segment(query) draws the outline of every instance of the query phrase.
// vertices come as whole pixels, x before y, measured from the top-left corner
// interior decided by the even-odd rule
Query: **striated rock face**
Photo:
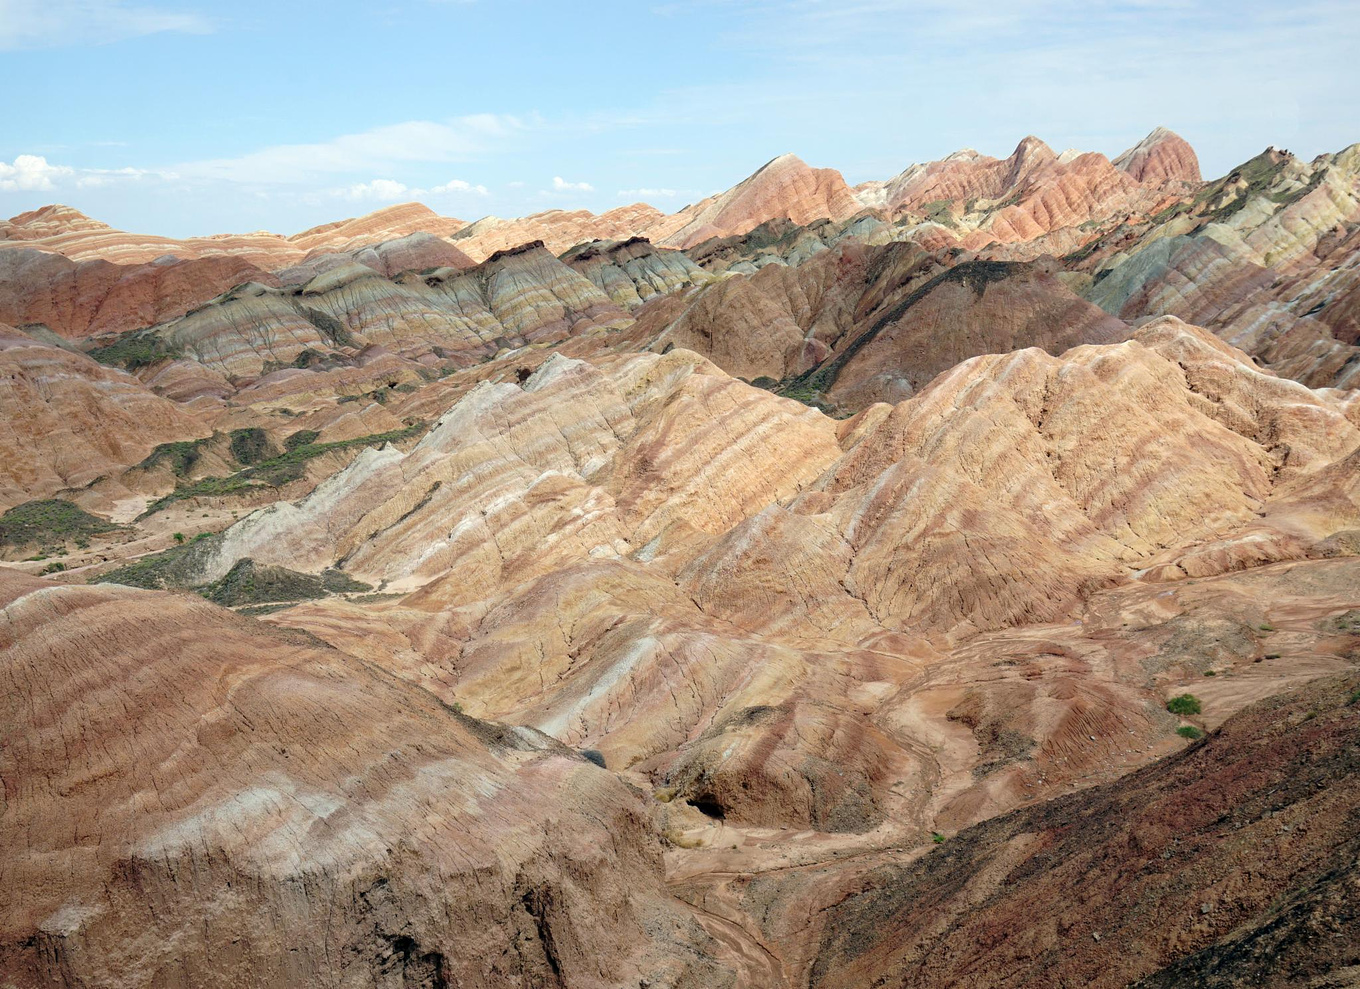
[[[839,173],[831,169],[812,169],[794,155],[787,154],[774,159],[752,175],[725,193],[685,209],[676,217],[685,219],[684,225],[655,239],[666,246],[690,247],[710,238],[742,234],[767,220],[787,218],[800,225],[824,218],[840,221],[850,218],[862,208]]]
[[[987,262],[942,254],[931,255],[904,243],[869,249],[850,243],[820,253],[797,267],[769,264],[750,277],[731,277],[694,295],[677,315],[662,309],[639,316],[644,328],[657,334],[654,350],[673,344],[701,352],[731,372],[746,378],[806,379],[797,384],[846,409],[860,409],[874,401],[899,401],[915,393],[939,373],[972,356],[1034,346],[1057,353],[1079,343],[1107,343],[1127,336],[1128,326],[1078,297],[1055,276],[1060,267],[1050,259],[1032,263]]]
[[[1166,128],[1158,127],[1139,143],[1113,159],[1112,164],[1141,183],[1160,184],[1177,181],[1196,184],[1202,181],[1197,155],[1186,141]]]
[[[711,276],[682,252],[654,247],[646,238],[634,238],[625,242],[602,241],[581,245],[565,253],[560,260],[587,278],[610,297],[613,302],[627,309],[634,309],[649,301],[667,296],[691,285],[704,284],[712,280]]]
[[[439,215],[422,204],[410,202],[386,207],[360,217],[322,225],[288,237],[288,242],[300,250],[310,252],[320,250],[344,253],[356,251],[366,246],[392,241],[423,233],[438,238],[447,237],[466,225],[465,221]]]
[[[610,774],[537,732],[487,724],[460,715],[426,693],[297,633],[274,632],[208,604],[166,594],[109,587],[63,587],[0,569],[2,711],[9,740],[0,761],[7,782],[0,864],[9,894],[0,910],[0,968],[15,987],[81,983],[111,986],[353,985],[616,986],[621,984],[724,985],[731,977],[697,953],[709,939],[663,891],[659,851],[638,798]]]
[[[393,281],[362,264],[351,262],[326,270],[300,287],[273,289],[257,284],[246,285],[181,319],[157,327],[153,332],[172,348],[223,374],[256,378],[268,368],[291,365],[303,352],[381,345],[397,352],[413,355],[438,351],[469,364],[504,347],[563,340],[570,335],[627,324],[626,313],[589,281],[536,245],[498,254],[474,269],[442,268],[424,274],[410,272]]]
[[[1126,317],[1171,314],[1200,323],[1282,372],[1314,386],[1353,387],[1360,382],[1355,313],[1360,293],[1360,276],[1352,262],[1360,236],[1360,145],[1305,163],[1273,148],[1208,186],[1190,203],[1176,208],[1150,229],[1094,241],[1078,264],[1094,276],[1084,295],[1108,311]]]
[[[104,260],[74,262],[61,255],[28,249],[0,250],[0,320],[10,325],[41,324],[68,339],[127,332],[176,318],[233,287],[251,281],[276,286],[277,279],[244,260],[230,255],[210,256],[195,260],[132,264],[114,264]]]
[[[178,239],[121,232],[91,219],[70,208],[56,204],[0,222],[0,250],[9,242],[59,254],[77,261],[100,259],[120,264],[145,264],[168,255],[182,260],[219,255],[231,256],[268,271],[298,263],[311,251],[347,252],[421,231],[443,237],[464,226],[463,221],[440,216],[419,203],[390,206],[362,217],[328,224],[288,237],[265,232]]]
[[[663,234],[674,224],[658,210],[646,204],[636,203],[596,215],[587,211],[550,210],[518,219],[505,219],[489,216],[466,226],[453,237],[453,244],[477,261],[486,260],[492,253],[540,240],[552,254],[559,254],[577,245],[596,240],[624,240],[658,231]]]
[[[846,194],[839,176],[780,158],[735,189],[668,217],[646,207],[456,225],[413,203],[288,237],[224,238],[225,252],[130,265],[57,254],[152,246],[55,206],[11,221],[0,254],[0,309],[29,322],[0,338],[0,413],[0,540],[15,563],[0,569],[0,781],[0,931],[0,970],[13,985],[662,986],[667,987],[1186,983],[1339,985],[1352,918],[1350,792],[1343,789],[1360,647],[1360,392],[1352,388],[1360,330],[1360,189],[1355,148],[1307,163],[1273,150],[1206,184],[1185,142],[1161,130],[1113,161],[1025,140],[1006,160],[963,153]]]
[[[999,818],[962,832],[913,865],[882,867],[864,877],[866,887],[830,908],[810,986],[891,984],[976,987],[1058,981],[1095,987],[1340,985],[1353,973],[1354,939],[1360,902],[1353,879],[1360,834],[1353,809],[1360,800],[1356,756],[1360,727],[1347,698],[1360,684],[1356,675],[1326,680],[1247,709],[1190,751],[1103,787]]]
[[[174,403],[151,393],[133,376],[95,363],[92,359],[42,342],[0,325],[0,460],[0,507],[7,507],[64,490],[82,488],[100,477],[123,470],[141,461],[160,443],[204,437],[211,431]]]

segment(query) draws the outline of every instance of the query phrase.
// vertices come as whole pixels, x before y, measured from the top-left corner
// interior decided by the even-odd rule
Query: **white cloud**
[[[273,146],[233,158],[203,160],[176,166],[176,171],[189,178],[265,184],[308,183],[323,175],[350,172],[371,173],[414,162],[456,162],[508,143],[527,126],[517,117],[493,114],[476,114],[443,121],[411,121],[385,126],[316,143]]]
[[[368,182],[356,184],[341,192],[344,197],[353,200],[376,200],[382,202],[391,202],[420,195],[425,190],[408,188],[405,184],[389,179],[376,178]]]
[[[554,191],[567,191],[590,192],[594,192],[594,187],[590,184],[586,182],[571,182],[565,181],[561,176],[555,176],[552,180],[552,187]]]
[[[25,154],[17,156],[12,164],[0,161],[0,191],[26,191],[49,192],[64,188],[89,188],[109,185],[119,181],[138,180],[148,177],[171,180],[178,177],[173,173],[163,173],[128,167],[115,169],[79,168],[51,163],[43,156]]]
[[[213,21],[198,14],[178,12],[147,6],[130,5],[119,0],[0,0],[0,50],[47,48],[109,43],[134,37],[167,32],[204,34],[213,31]]]
[[[463,180],[454,179],[442,185],[432,187],[429,191],[434,194],[474,193],[481,196],[488,196],[488,190],[483,184],[473,185]]]
[[[73,175],[75,170],[67,166],[49,164],[45,157],[32,155],[18,155],[12,165],[0,161],[0,190],[9,191],[19,190],[26,191],[50,191],[55,189],[58,181]]]
[[[703,198],[705,194],[698,190],[677,189],[661,187],[645,187],[641,188],[618,190],[617,198],[635,200],[688,198],[692,199]]]

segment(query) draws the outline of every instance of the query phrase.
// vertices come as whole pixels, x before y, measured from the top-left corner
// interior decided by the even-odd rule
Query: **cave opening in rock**
[[[725,808],[711,793],[691,798],[686,802],[705,815],[719,821],[725,820]]]

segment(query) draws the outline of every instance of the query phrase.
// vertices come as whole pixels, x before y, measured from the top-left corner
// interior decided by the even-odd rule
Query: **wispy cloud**
[[[73,167],[49,162],[43,155],[22,154],[16,157],[12,163],[0,162],[0,191],[21,191],[54,192],[64,188],[89,188],[108,185],[121,180],[135,180],[147,177],[170,179],[177,177],[172,173],[162,173],[133,168],[103,169]]]
[[[552,180],[552,189],[559,192],[563,191],[594,192],[594,186],[587,182],[569,182],[558,176],[554,176]]]
[[[111,43],[135,37],[166,32],[201,34],[210,33],[214,28],[213,22],[203,15],[125,3],[120,0],[0,0],[0,50],[38,49]]]
[[[670,199],[703,197],[702,193],[696,190],[679,190],[671,188],[642,188],[618,190],[617,198],[634,200],[643,199]]]
[[[314,143],[272,146],[234,158],[222,158],[190,162],[175,166],[175,172],[192,179],[211,179],[260,184],[307,184],[326,174],[387,172],[402,164],[462,161],[495,148],[502,148],[528,127],[519,117],[494,114],[477,114],[440,121],[417,120],[383,126]]]
[[[409,186],[393,179],[376,178],[367,182],[358,183],[334,192],[343,198],[356,201],[394,202],[405,199],[418,199],[430,196],[466,195],[487,196],[489,191],[482,185],[474,185],[459,179],[453,179],[446,183],[428,188]]]
[[[453,179],[446,183],[432,187],[429,191],[437,195],[462,193],[463,194],[475,194],[479,196],[488,196],[488,190],[485,185],[478,184],[474,185],[460,179]]]

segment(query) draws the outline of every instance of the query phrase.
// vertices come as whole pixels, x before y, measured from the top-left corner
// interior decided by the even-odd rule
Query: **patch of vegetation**
[[[356,346],[356,342],[347,327],[336,318],[322,311],[305,306],[299,305],[300,314],[317,328],[321,335],[335,345],[343,347],[351,347]]]
[[[1202,710],[1201,701],[1193,695],[1187,693],[1171,698],[1166,704],[1166,709],[1171,713],[1182,716],[1199,715]]]
[[[760,375],[749,383],[753,386],[764,390],[773,391],[779,386],[779,381],[767,375]]]
[[[932,842],[937,845],[945,843],[947,839],[945,835],[939,832],[932,832]]]
[[[248,427],[233,430],[230,434],[230,451],[234,459],[242,465],[249,466],[267,459],[273,452],[266,432],[261,427]]]
[[[187,477],[193,468],[201,458],[203,449],[208,439],[200,439],[191,441],[182,441],[160,444],[134,469],[149,470],[166,464],[177,477]]]
[[[1192,740],[1197,740],[1204,737],[1204,732],[1196,726],[1185,725],[1176,729],[1176,734],[1181,737]]]
[[[422,421],[401,429],[345,440],[323,443],[310,442],[301,443],[282,454],[270,458],[226,477],[211,477],[177,487],[174,491],[150,504],[138,519],[144,519],[180,500],[199,497],[218,497],[229,496],[264,487],[280,487],[302,477],[307,462],[328,453],[361,447],[378,446],[391,442],[398,442],[420,435],[427,427]]]
[[[259,564],[248,557],[236,562],[228,573],[218,580],[197,589],[198,593],[217,604],[229,607],[258,604],[268,602],[288,602],[319,599],[333,593],[371,590],[370,585],[359,582],[338,571],[330,570],[321,575],[300,573],[284,567]]]
[[[325,356],[321,353],[310,348],[305,348],[291,361],[291,367],[299,369],[305,369],[316,363],[323,361]]]
[[[41,572],[42,576],[65,571],[67,569],[65,564],[61,562],[54,562],[47,565]]]
[[[1347,706],[1353,706],[1360,703],[1360,688],[1351,692],[1347,700]]]
[[[1336,631],[1344,633],[1360,633],[1360,609],[1351,609],[1331,620],[1330,624]]]
[[[690,849],[703,847],[703,837],[692,837],[687,835],[679,829],[668,829],[662,833],[663,839],[672,846],[685,849]]]
[[[38,546],[46,550],[61,551],[69,540],[86,539],[91,536],[115,531],[122,528],[87,512],[71,502],[60,499],[47,499],[27,502],[13,507],[0,516],[0,550],[17,550],[30,546]]]
[[[319,435],[318,431],[304,429],[293,433],[285,438],[284,445],[286,451],[291,451],[303,446],[311,444],[315,442]]]
[[[926,221],[936,223],[957,230],[958,225],[953,215],[953,199],[942,199],[923,204],[922,211]]]
[[[108,345],[95,348],[89,352],[89,356],[101,364],[121,368],[130,372],[167,360],[178,359],[183,356],[183,351],[170,345],[158,335],[145,331],[134,331],[120,337]]]
[[[285,610],[293,606],[294,602],[279,603],[250,606],[237,609],[237,613],[243,615],[253,617],[258,617],[274,613]]]
[[[161,552],[140,557],[104,574],[97,579],[96,583],[113,583],[149,589],[167,589],[193,586],[201,581],[202,568],[221,541],[221,534],[203,533],[188,543],[175,546]]]
[[[1260,631],[1265,632],[1274,632],[1276,629],[1272,624],[1268,623],[1263,623],[1258,626]]]

